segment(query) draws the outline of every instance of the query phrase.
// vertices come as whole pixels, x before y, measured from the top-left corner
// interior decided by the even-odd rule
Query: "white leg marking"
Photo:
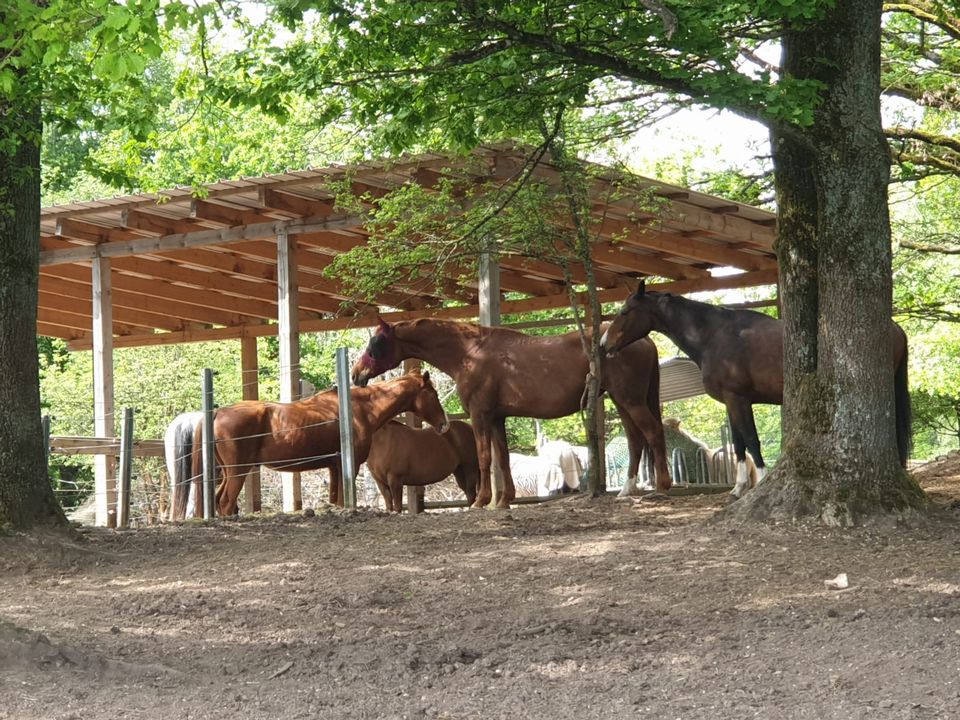
[[[758,485],[764,480],[768,473],[767,468],[765,467],[756,467],[756,484]]]
[[[618,497],[629,497],[638,495],[639,493],[636,482],[637,478],[634,476],[628,478],[618,495]]]
[[[749,476],[745,461],[737,461],[737,476],[736,483],[731,493],[734,497],[739,498],[749,487]]]

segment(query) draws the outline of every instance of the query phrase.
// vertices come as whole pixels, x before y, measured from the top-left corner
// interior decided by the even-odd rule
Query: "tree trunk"
[[[544,138],[553,160],[561,171],[561,184],[574,230],[569,240],[569,256],[561,260],[564,271],[566,285],[589,368],[581,404],[588,454],[587,486],[580,491],[593,497],[603,496],[606,492],[606,469],[604,428],[600,422],[599,406],[603,394],[600,358],[600,327],[602,319],[602,309],[599,301],[592,259],[592,250],[587,222],[588,212],[587,192],[582,168],[577,161],[570,159],[558,134],[563,132],[563,125],[558,123],[553,133],[543,129]],[[585,272],[589,301],[585,319],[581,321],[572,277],[568,267],[573,261],[582,264]]]
[[[767,519],[813,517],[829,525],[854,525],[882,518],[908,519],[927,507],[924,494],[899,464],[895,437],[893,367],[889,345],[892,304],[892,275],[887,190],[890,156],[882,130],[879,103],[880,29],[881,7],[879,0],[849,0],[837,4],[821,19],[787,30],[783,39],[784,75],[820,81],[824,87],[810,127],[773,127],[772,138],[779,219],[777,250],[785,327],[784,354],[783,453],[772,476],[728,510],[736,518]]]
[[[0,365],[4,369],[0,376],[0,485],[0,529],[24,529],[40,525],[66,526],[67,522],[47,477],[40,409],[38,358],[36,335],[38,284],[40,186],[39,147],[41,129],[39,103],[28,104],[26,111],[19,105],[0,103]]]

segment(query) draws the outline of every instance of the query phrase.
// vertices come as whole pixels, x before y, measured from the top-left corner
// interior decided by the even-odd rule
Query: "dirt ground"
[[[723,495],[674,498],[661,502],[569,499],[511,510],[433,513],[398,517],[372,511],[349,514],[318,509],[314,517],[288,516],[123,531],[85,530],[77,543],[50,536],[0,538],[0,719],[176,718],[578,718],[956,718],[960,709],[960,456],[924,467],[918,475],[942,513],[927,526],[915,529],[842,531],[803,526],[740,527],[710,520],[725,502]],[[850,587],[832,590],[824,583],[846,572]]]

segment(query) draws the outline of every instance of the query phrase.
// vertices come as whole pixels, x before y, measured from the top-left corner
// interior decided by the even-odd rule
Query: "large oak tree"
[[[40,147],[44,122],[68,127],[84,120],[93,127],[118,114],[141,136],[149,127],[151,106],[136,100],[151,59],[160,56],[163,18],[171,26],[186,27],[208,16],[210,11],[170,1],[161,8],[159,0],[120,4],[111,0],[46,0],[42,2],[0,3],[0,182],[0,406],[0,529],[67,524],[47,477],[41,426],[36,335],[39,255]]]

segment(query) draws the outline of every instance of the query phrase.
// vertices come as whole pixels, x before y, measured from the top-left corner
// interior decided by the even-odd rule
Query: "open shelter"
[[[279,336],[282,402],[299,397],[299,333],[372,326],[380,309],[388,320],[422,317],[473,318],[494,325],[502,314],[568,306],[563,268],[542,258],[484,257],[477,279],[451,272],[439,285],[399,284],[389,287],[371,304],[340,305],[350,299],[338,281],[322,273],[336,255],[366,242],[365,216],[338,213],[331,183],[349,182],[354,193],[380,196],[408,182],[433,188],[444,176],[474,182],[510,183],[528,169],[529,149],[508,143],[482,146],[463,158],[433,152],[390,160],[298,170],[137,195],[121,196],[42,208],[38,334],[64,339],[70,349],[94,352],[95,432],[99,437],[114,437],[112,348],[239,338],[247,399],[256,396],[256,337]],[[595,219],[592,255],[601,302],[622,301],[641,277],[661,278],[646,287],[682,293],[777,283],[774,213],[612,169],[591,173],[589,194]],[[98,456],[95,468],[98,524],[108,524],[113,492],[112,457]],[[531,171],[534,179],[559,184],[559,171],[547,155]],[[296,488],[285,485],[284,509],[296,508]],[[584,268],[572,266],[573,280],[584,282]],[[650,194],[658,199],[656,210],[650,210]]]

